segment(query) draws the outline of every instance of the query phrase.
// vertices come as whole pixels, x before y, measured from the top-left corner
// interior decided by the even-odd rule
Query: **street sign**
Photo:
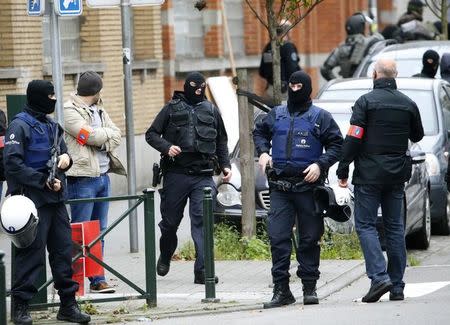
[[[86,0],[87,5],[90,7],[96,8],[111,7],[116,7],[120,6],[121,2],[121,0]],[[158,5],[162,5],[164,2],[164,0],[129,0],[131,6],[145,6]]]
[[[55,7],[57,15],[62,16],[77,16],[81,15],[82,11],[82,0],[55,0]]]
[[[41,16],[44,14],[45,10],[45,0],[27,0],[27,4],[28,14],[30,16]]]

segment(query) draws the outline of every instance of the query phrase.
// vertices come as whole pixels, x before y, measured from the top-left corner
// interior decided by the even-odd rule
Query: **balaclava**
[[[28,105],[32,110],[46,114],[50,114],[54,112],[55,108],[56,100],[50,98],[47,96],[55,94],[53,85],[50,81],[42,80],[33,80],[28,84],[27,91],[27,101]]]
[[[430,78],[434,78],[437,72],[439,65],[439,55],[436,51],[432,50],[427,50],[424,54],[422,60],[423,66],[422,73],[426,75]]]
[[[302,88],[294,92],[289,86],[288,89],[288,100],[287,102],[288,108],[291,113],[297,111],[303,111],[306,105],[310,100],[310,96],[312,92],[312,87],[311,80],[310,76],[306,73],[302,71],[297,71],[292,74],[289,80],[289,84],[297,84],[302,83]]]
[[[184,90],[185,96],[189,103],[194,105],[204,100],[205,98],[205,94],[206,84],[204,76],[198,72],[192,72],[187,75],[184,85]]]

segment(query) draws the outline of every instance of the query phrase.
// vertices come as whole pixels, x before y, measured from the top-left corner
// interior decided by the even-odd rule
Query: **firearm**
[[[60,154],[60,145],[62,138],[62,136],[59,137],[58,134],[59,125],[56,125],[53,144],[51,150],[51,157],[47,163],[47,166],[49,171],[49,175],[47,179],[47,181],[52,189],[55,182],[57,172],[58,158]]]
[[[152,187],[156,187],[160,184],[162,176],[162,169],[161,169],[159,164],[158,163],[154,163],[153,166],[153,174],[152,183]]]

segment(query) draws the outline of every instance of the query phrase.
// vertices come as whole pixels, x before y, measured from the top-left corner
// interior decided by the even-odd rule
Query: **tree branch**
[[[283,33],[280,38],[282,38],[287,34],[288,34],[291,29],[293,28],[299,23],[307,16],[308,16],[313,9],[322,2],[325,0],[315,0],[315,1],[307,10],[303,15],[301,14],[293,21],[291,26]],[[300,12],[300,8],[298,8],[299,10]]]
[[[268,25],[258,13],[255,9],[250,2],[250,0],[245,0],[248,6],[255,16],[267,30],[269,30],[269,26]]]
[[[425,0],[425,3],[433,14],[434,15],[438,18],[441,19],[441,10],[440,8],[434,1],[430,0]]]
[[[277,21],[279,21],[282,13],[283,13],[286,5],[288,1],[289,0],[282,0],[281,7],[280,5],[280,10],[278,12],[276,18],[277,16]]]

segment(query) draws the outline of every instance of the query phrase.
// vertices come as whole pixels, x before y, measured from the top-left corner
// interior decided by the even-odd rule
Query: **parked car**
[[[432,233],[446,235],[450,234],[450,217],[448,212],[450,208],[450,202],[445,180],[445,176],[447,171],[449,140],[448,130],[450,130],[450,84],[443,80],[439,79],[409,78],[397,78],[397,86],[399,90],[416,102],[420,111],[425,133],[425,137],[419,142],[420,146],[426,153],[427,170],[430,178],[430,193],[431,211]],[[355,101],[359,97],[372,89],[373,80],[368,78],[360,78],[356,79],[343,79],[331,81],[325,85],[318,94],[318,98],[326,100],[337,100],[342,99]]]
[[[406,232],[408,235],[408,243],[414,247],[426,249],[429,244],[431,232],[429,208],[429,181],[425,164],[423,163],[426,158],[425,153],[420,150],[419,144],[411,144],[411,152],[414,157],[414,162],[411,180],[406,184],[405,191],[405,200],[404,205]],[[241,217],[241,183],[239,159],[239,142],[231,155],[233,175],[230,183],[224,183],[218,182],[218,191],[216,208],[214,213],[217,220],[230,220],[240,221]],[[260,219],[265,218],[270,207],[270,202],[268,186],[266,176],[257,166],[258,158],[255,151],[255,193],[256,217]],[[330,111],[338,124],[343,134],[347,132],[351,115],[351,107],[355,101],[314,101],[318,106]],[[328,176],[329,184],[333,184],[337,183],[336,171],[337,163],[330,168]],[[256,119],[262,118],[265,113],[258,113]],[[381,223],[379,223],[381,229]]]
[[[439,53],[440,57],[444,53],[450,52],[450,41],[414,41],[401,44],[385,45],[386,43],[381,42],[375,44],[370,50],[368,54],[359,65],[353,76],[354,77],[371,77],[373,72],[373,68],[377,60],[381,58],[388,58],[393,59],[397,62],[398,76],[401,77],[410,77],[415,74],[421,72],[422,66],[422,57],[425,51],[432,49]],[[440,70],[438,70],[437,75],[439,78],[440,74]]]

